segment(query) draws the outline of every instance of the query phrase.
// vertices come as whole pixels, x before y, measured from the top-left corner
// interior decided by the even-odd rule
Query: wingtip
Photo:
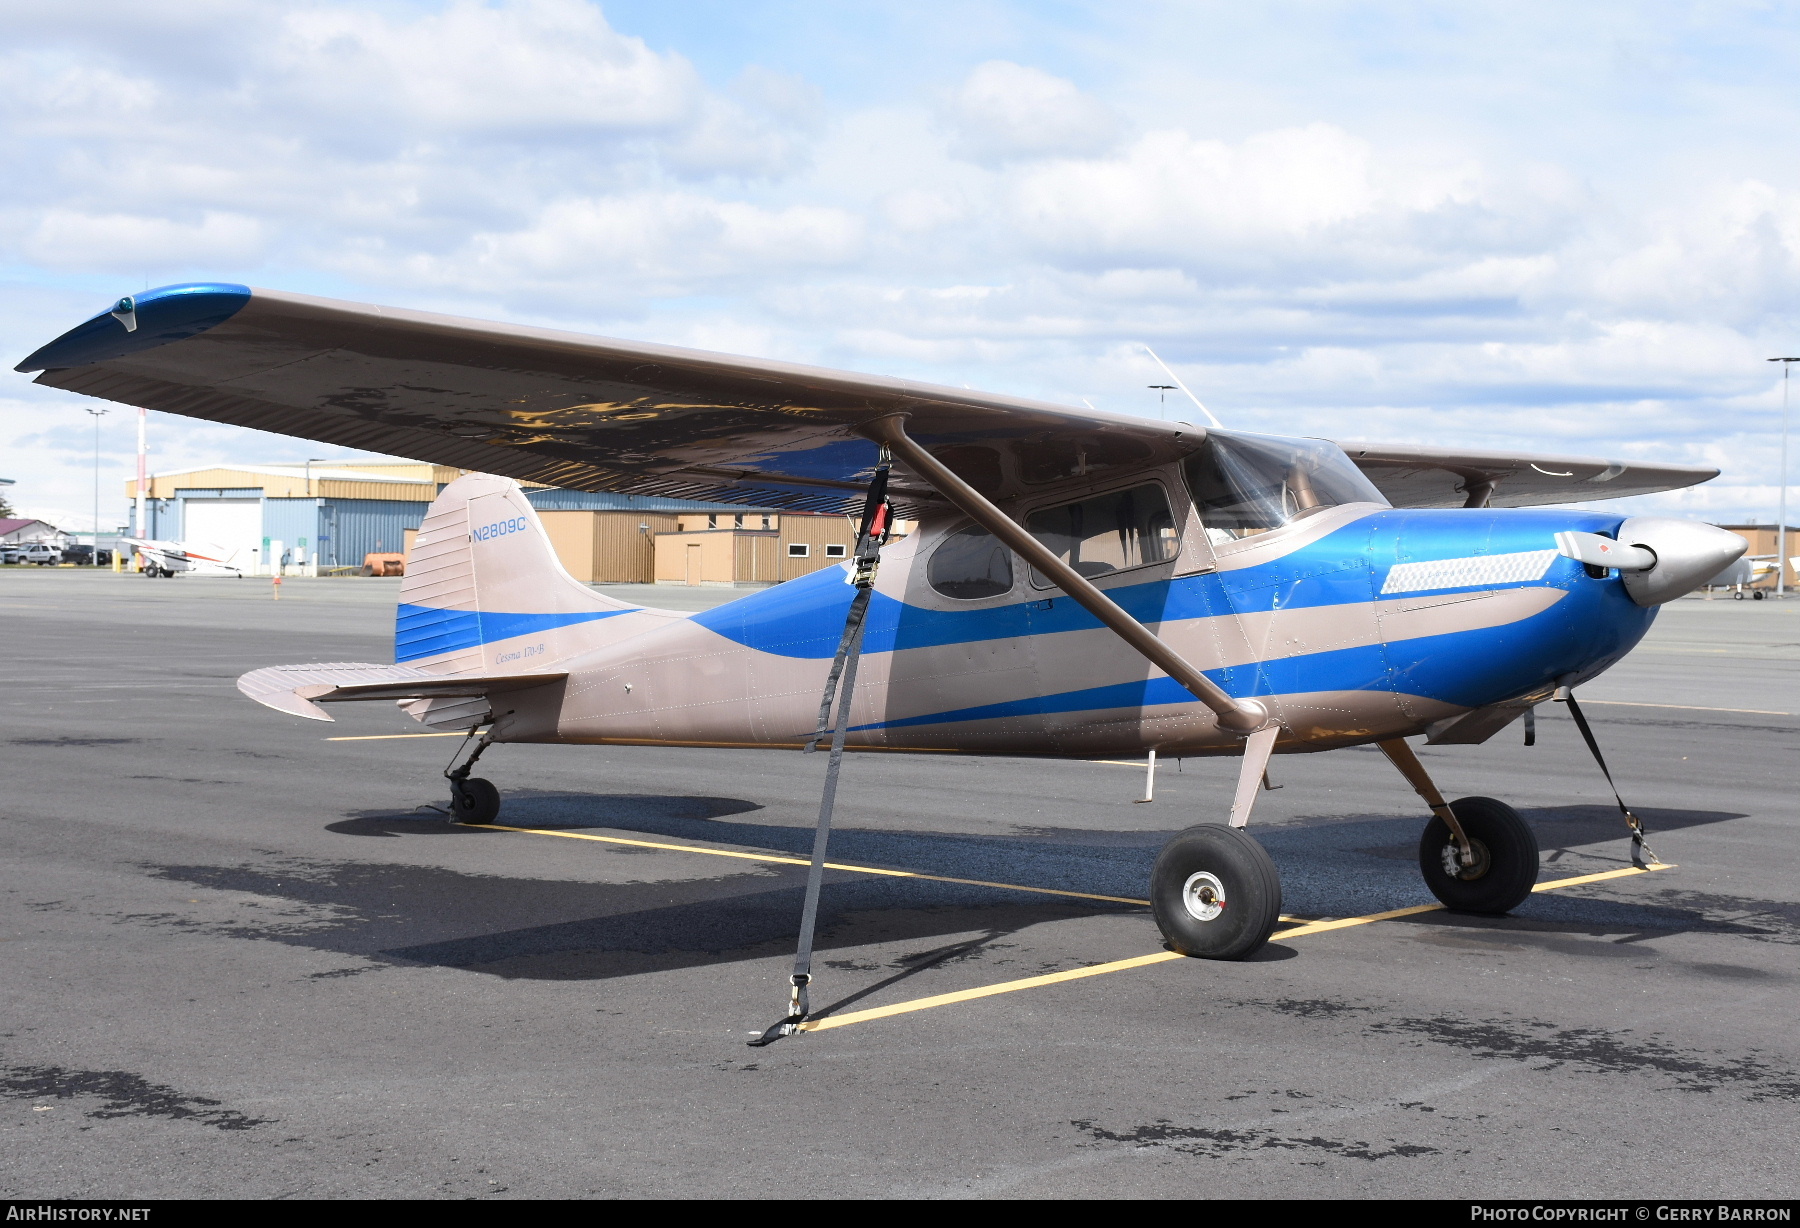
[[[169,285],[121,298],[110,308],[81,323],[32,353],[13,368],[23,374],[91,365],[192,337],[230,319],[252,298],[251,287],[235,283],[198,282]]]

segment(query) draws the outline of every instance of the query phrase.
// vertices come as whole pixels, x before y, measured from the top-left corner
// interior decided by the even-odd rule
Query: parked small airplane
[[[1733,590],[1733,599],[1744,600],[1747,593],[1756,600],[1764,600],[1765,590],[1752,587],[1759,582],[1774,577],[1777,570],[1774,554],[1760,555],[1744,555],[1707,580],[1704,588],[1727,588]],[[1791,562],[1790,566],[1800,566],[1800,562]]]
[[[1147,753],[1243,757],[1229,822],[1190,826],[1161,852],[1150,884],[1155,916],[1172,947],[1199,957],[1244,958],[1265,943],[1281,911],[1276,867],[1245,827],[1270,755],[1379,745],[1432,810],[1418,853],[1429,889],[1452,909],[1502,914],[1525,899],[1539,871],[1535,836],[1510,805],[1477,796],[1446,804],[1405,739],[1477,744],[1555,693],[1598,676],[1640,641],[1661,604],[1700,586],[1746,550],[1743,537],[1694,522],[1540,506],[1682,488],[1716,476],[1716,469],[1260,435],[787,364],[339,302],[224,284],[185,284],[126,298],[21,362],[43,384],[160,410],[465,468],[426,513],[400,594],[394,664],[333,663],[257,669],[238,683],[253,700],[289,713],[330,720],[320,703],[387,698],[432,727],[486,731],[452,779],[454,812],[469,823],[495,819],[500,795],[468,767],[489,744],[523,742],[801,748],[820,734],[819,697],[867,587],[862,664],[842,736],[853,749],[1090,757]],[[888,514],[918,519],[918,530],[853,566],[828,569],[691,616],[618,602],[571,579],[514,478],[560,486],[839,512],[863,506],[873,481],[887,502],[864,518],[868,547]]]
[[[244,577],[245,570],[239,563],[236,553],[210,543],[130,538],[121,538],[121,543],[135,551],[143,559],[142,574],[154,578],[186,574]]]

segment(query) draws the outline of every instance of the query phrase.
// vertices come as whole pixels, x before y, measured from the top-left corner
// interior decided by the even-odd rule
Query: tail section
[[[604,596],[574,579],[562,566],[534,509],[516,482],[492,475],[468,474],[447,485],[429,509],[413,545],[401,590],[396,622],[395,662],[438,674],[509,673],[538,669],[641,628],[609,627],[602,634],[592,624],[640,612],[642,608]]]

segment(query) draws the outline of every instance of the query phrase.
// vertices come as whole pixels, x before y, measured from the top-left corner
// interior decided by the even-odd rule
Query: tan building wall
[[[759,553],[773,554],[766,544],[760,553],[756,542],[774,543],[776,535],[772,532],[726,529],[704,530],[690,532],[667,532],[655,538],[655,583],[693,586],[722,587],[775,582],[772,574],[765,575],[757,567]]]
[[[1750,543],[1746,552],[1749,556],[1773,555],[1777,552],[1778,530],[1776,525],[1721,525],[1720,527],[1744,537]],[[1796,587],[1797,572],[1793,564],[1794,557],[1800,556],[1800,528],[1788,526],[1786,537],[1788,559],[1784,561],[1787,589],[1791,591]],[[1776,576],[1771,572],[1765,579],[1758,581],[1755,587],[1773,589],[1776,585]]]
[[[656,540],[655,583],[706,586],[742,586],[775,584],[843,563],[852,554],[854,530],[846,517],[829,515],[743,513],[745,528],[733,528],[740,513],[681,513],[679,531],[661,533]],[[772,529],[759,528],[766,518]],[[709,520],[719,527],[705,528]]]
[[[261,489],[266,498],[323,497],[341,499],[378,499],[429,502],[435,498],[439,484],[450,482],[463,472],[458,469],[421,463],[320,462],[312,467],[310,486],[304,466],[256,466],[241,468],[225,466],[150,476],[148,498],[169,499],[180,489]],[[137,494],[135,476],[124,481],[126,498],[134,499]]]
[[[752,511],[741,511],[734,509],[722,509],[717,512],[687,512],[679,514],[679,530],[684,532],[717,529],[773,530],[779,527],[780,515],[772,512]]]
[[[624,510],[542,510],[538,513],[560,561],[573,577],[585,583],[650,583],[655,579],[656,535],[673,531],[679,526],[673,513]]]
[[[781,520],[781,553],[778,578],[784,581],[844,563],[854,551],[855,529],[848,518],[842,515],[782,515]],[[797,553],[797,548],[803,548],[805,553]]]

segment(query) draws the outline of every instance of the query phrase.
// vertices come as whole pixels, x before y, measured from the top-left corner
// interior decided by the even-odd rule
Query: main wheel
[[[1161,851],[1152,874],[1151,897],[1154,917],[1170,948],[1190,957],[1240,961],[1263,947],[1280,916],[1281,894],[1278,872],[1264,848],[1242,830],[1215,824],[1193,826],[1177,834]]]
[[[486,824],[494,822],[501,808],[501,800],[497,788],[490,782],[481,778],[468,778],[451,782],[451,808],[454,821],[465,824]]]
[[[1470,797],[1451,802],[1451,809],[1469,839],[1475,858],[1474,866],[1464,867],[1448,825],[1435,816],[1425,829],[1418,850],[1423,877],[1432,893],[1451,911],[1493,915],[1507,913],[1528,898],[1539,874],[1539,849],[1534,833],[1513,808],[1492,798]]]

